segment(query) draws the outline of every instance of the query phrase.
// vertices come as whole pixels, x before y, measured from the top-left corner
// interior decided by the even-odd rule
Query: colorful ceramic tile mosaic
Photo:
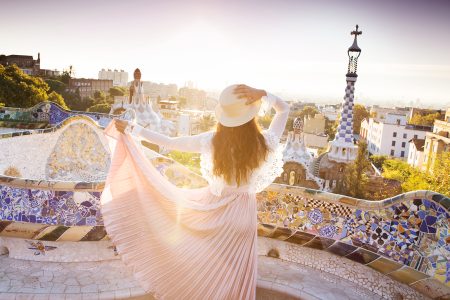
[[[97,133],[89,125],[80,123],[72,125],[61,133],[58,138],[52,152],[49,157],[46,164],[46,177],[50,180],[79,181],[85,181],[89,182],[105,180],[109,169],[110,157],[108,151],[102,143]]]
[[[100,192],[84,192],[62,191],[42,190],[10,187],[4,185],[0,185],[0,220],[8,221],[25,222],[52,225],[77,226],[85,225],[92,226],[103,225],[103,221],[101,216],[99,206],[100,202]]]
[[[87,116],[97,123],[102,127],[106,127],[112,119],[112,118],[117,116],[107,114],[91,112],[82,112],[65,110],[58,105],[52,102],[42,102],[37,104],[33,107],[24,109],[20,108],[0,108],[0,122],[7,122],[11,127],[30,128],[28,129],[38,128],[42,128],[43,123],[52,126],[53,126],[72,116],[83,115]]]
[[[376,253],[435,278],[450,285],[450,272],[449,215],[446,209],[432,200],[424,198],[418,198],[402,199],[382,209],[376,210],[370,210],[317,200],[302,189],[284,191],[280,190],[274,191],[269,189],[258,195],[259,203],[259,222],[290,229],[292,234],[296,231],[305,232],[314,236],[336,240],[349,245],[363,248],[359,254],[353,259],[361,259],[360,263],[370,263],[370,253]]]

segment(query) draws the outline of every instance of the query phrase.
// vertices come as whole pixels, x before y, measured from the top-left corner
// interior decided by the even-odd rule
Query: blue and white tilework
[[[83,225],[92,226],[104,225],[100,211],[100,192],[84,192],[62,191],[42,190],[10,187],[8,186],[0,185],[0,220],[25,222],[50,225],[79,226]]]
[[[339,141],[347,143],[353,143],[353,115],[354,97],[355,81],[347,80],[347,85],[345,91],[345,95],[344,100],[342,105],[340,122],[337,129],[337,133],[334,141]]]
[[[349,207],[338,203],[330,203],[306,196],[279,192],[265,191],[258,197],[260,201],[258,216],[260,223],[270,224],[337,240],[357,247],[361,247],[415,269],[437,279],[443,283],[450,284],[450,234],[449,223],[450,215],[442,206],[433,201],[421,198],[407,199],[395,203],[383,209],[375,210],[368,210]]]

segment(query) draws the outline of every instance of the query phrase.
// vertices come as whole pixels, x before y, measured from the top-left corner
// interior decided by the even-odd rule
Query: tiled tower
[[[331,143],[331,146],[328,155],[329,159],[339,162],[351,162],[356,158],[357,152],[357,147],[353,141],[353,117],[354,95],[354,86],[357,79],[357,63],[361,50],[357,44],[357,36],[362,34],[362,32],[358,30],[358,25],[356,25],[356,29],[350,33],[354,36],[354,41],[352,45],[348,50],[349,61],[348,66],[348,70],[346,77],[347,84],[341,110],[341,115],[335,138]]]

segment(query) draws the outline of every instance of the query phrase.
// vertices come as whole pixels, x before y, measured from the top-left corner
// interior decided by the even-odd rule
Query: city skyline
[[[77,77],[97,78],[100,69],[123,69],[131,73],[138,66],[142,71],[144,80],[182,85],[187,81],[195,81],[199,88],[216,93],[229,84],[241,82],[278,93],[289,99],[340,102],[344,94],[347,59],[346,51],[352,42],[351,31],[357,23],[363,33],[358,41],[362,51],[358,69],[359,79],[356,85],[356,102],[383,104],[416,105],[419,98],[421,106],[450,106],[450,42],[448,13],[450,6],[446,1],[378,1],[374,3],[367,1],[334,2],[330,1],[258,1],[229,2],[217,1],[173,1],[169,3],[136,1],[124,3],[113,1],[79,1],[79,5],[53,1],[30,2],[6,0],[1,5],[8,12],[0,22],[0,30],[3,41],[0,54],[21,54],[37,56],[37,52],[41,53],[42,68],[61,69],[73,64]]]

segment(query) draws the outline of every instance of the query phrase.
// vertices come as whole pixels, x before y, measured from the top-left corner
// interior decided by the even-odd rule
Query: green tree
[[[59,78],[58,77],[59,81],[60,81],[66,84],[67,86],[69,83],[70,78],[71,80],[71,75],[69,71],[65,70],[65,72],[64,70]]]
[[[90,112],[108,113],[109,113],[111,109],[111,105],[107,103],[98,103],[88,108],[87,111]]]
[[[296,113],[295,117],[299,117],[303,119],[306,116],[314,117],[314,115],[319,113],[318,109],[316,107],[312,106],[304,106],[301,112]]]
[[[348,165],[345,170],[344,183],[343,187],[344,191],[344,194],[350,196],[358,198],[366,198],[366,193],[365,193],[369,178],[368,179],[367,173],[370,169],[370,162],[367,156],[367,145],[364,141],[360,141],[358,145],[358,153],[355,161]]]
[[[81,100],[79,93],[78,94],[76,93],[66,91],[66,92],[63,93],[63,96],[68,107],[72,110],[81,110],[79,108]]]
[[[125,90],[119,87],[113,87],[109,89],[109,94],[113,99],[116,96],[124,96],[125,94]]]
[[[450,152],[445,152],[437,155],[432,171],[427,173],[409,165],[404,161],[397,159],[387,159],[383,164],[383,177],[401,182],[402,192],[405,192],[419,190],[431,190],[445,195],[450,197],[450,174],[448,170],[450,170]]]
[[[431,173],[430,171],[429,178],[430,190],[446,195],[448,197],[450,197],[450,152],[444,152],[437,155],[435,161],[434,165]]]
[[[102,91],[96,90],[94,93],[94,99],[98,102],[104,101],[106,100],[106,96],[104,92]]]
[[[168,157],[187,167],[191,170],[198,174],[200,174],[200,157],[198,153],[191,153],[179,151],[174,150],[174,151],[169,152]]]
[[[353,108],[353,120],[354,122],[353,127],[353,131],[355,134],[359,134],[360,133],[361,123],[365,118],[369,118],[370,114],[366,107],[360,104],[355,104]]]
[[[31,107],[40,102],[48,100],[49,96],[48,94],[50,89],[47,83],[41,78],[27,75],[15,65],[7,66],[5,67],[0,64],[0,102],[4,103],[7,106],[24,108]],[[55,99],[56,97],[62,106],[66,106],[63,99],[59,98],[54,95],[51,96]]]
[[[424,115],[416,114],[409,120],[409,123],[414,125],[429,126],[433,126],[435,120],[438,119],[442,119],[442,115],[441,114],[437,112],[438,113],[432,113]]]
[[[384,162],[388,159],[388,156],[384,155],[372,155],[370,158],[370,159],[375,166],[376,167],[380,170],[382,170]]]
[[[383,165],[383,171],[382,176],[388,179],[391,179],[396,180],[402,183],[406,181],[417,172],[415,169],[404,161],[397,159],[387,159],[383,162],[382,167]]]
[[[209,114],[206,114],[202,116],[199,121],[199,128],[200,132],[205,132],[210,130],[216,123],[213,116]]]
[[[51,79],[46,79],[45,81],[48,85],[50,89],[50,91],[54,91],[62,95],[65,93],[67,86],[66,84],[59,80]]]
[[[334,121],[329,120],[326,116],[325,119],[325,132],[328,136],[328,139],[329,141],[334,140],[338,124],[338,119]]]
[[[88,109],[89,108],[95,104],[95,99],[94,99],[91,97],[87,97],[80,99],[78,95],[73,93],[71,93],[73,101],[69,101],[67,102],[71,110],[80,111],[87,111]]]

